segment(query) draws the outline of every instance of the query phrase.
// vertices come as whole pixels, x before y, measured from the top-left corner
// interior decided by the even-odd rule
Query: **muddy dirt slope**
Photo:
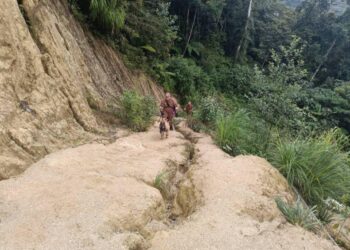
[[[91,249],[111,250],[128,249],[190,250],[269,249],[309,249],[337,249],[331,242],[301,228],[288,224],[275,205],[274,198],[279,195],[289,200],[293,198],[285,179],[263,159],[251,156],[230,157],[217,148],[208,136],[183,133],[173,132],[168,140],[161,140],[155,125],[149,132],[126,136],[109,145],[89,144],[56,152],[34,164],[20,176],[0,182],[0,250],[19,250],[34,249],[38,250]]]

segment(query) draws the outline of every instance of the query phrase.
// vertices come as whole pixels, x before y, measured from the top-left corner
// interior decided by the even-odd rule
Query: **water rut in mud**
[[[181,130],[181,126],[177,129],[183,136],[186,141],[184,145],[184,149],[182,153],[182,160],[177,160],[179,161],[168,159],[166,162],[166,168],[161,171],[156,177],[153,184],[151,186],[159,190],[162,196],[164,204],[164,209],[161,213],[161,219],[153,217],[153,222],[161,226],[155,230],[150,230],[149,223],[133,231],[143,238],[138,238],[136,241],[132,240],[126,243],[128,248],[131,250],[140,250],[150,248],[152,239],[157,232],[176,228],[180,224],[185,222],[196,210],[201,205],[202,195],[195,185],[192,178],[192,172],[197,166],[197,157],[196,144],[197,140],[193,138],[192,134]]]
[[[154,185],[157,189],[159,189],[166,205],[166,216],[168,221],[172,223],[182,221],[192,214],[198,206],[200,202],[200,192],[196,188],[192,180],[191,171],[196,163],[195,146],[191,143],[186,143],[186,149],[184,153],[186,156],[184,162],[179,163],[171,160],[167,160],[167,169],[160,173],[156,178]]]

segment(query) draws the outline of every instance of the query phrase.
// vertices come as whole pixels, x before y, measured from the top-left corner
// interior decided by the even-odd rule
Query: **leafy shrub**
[[[170,92],[174,90],[175,88],[175,83],[173,79],[173,78],[175,75],[174,73],[169,71],[168,69],[169,65],[167,62],[157,62],[159,63],[155,63],[153,67],[154,74],[159,82],[160,82],[165,90]]]
[[[155,101],[152,97],[144,96],[140,95],[134,91],[125,91],[120,98],[120,105],[119,116],[124,123],[133,130],[138,132],[147,130],[147,129],[152,123],[152,118],[155,114],[156,110],[156,106]]]
[[[223,108],[215,97],[205,97],[200,100],[196,107],[197,107],[194,115],[196,119],[203,123],[207,125],[211,125],[215,123],[218,117],[224,113]]]
[[[350,107],[350,102],[348,101],[350,96],[350,82],[340,82],[332,80],[328,87],[328,84],[323,87],[312,88],[308,90],[310,97],[308,100],[310,101],[312,105],[309,105],[311,109],[317,116],[321,121],[321,119],[329,123],[333,126],[340,126],[350,132],[350,115],[349,111]]]
[[[330,144],[322,138],[316,139],[299,139],[290,142],[282,141],[278,142],[271,155],[271,161],[273,165],[279,169],[282,174],[286,177],[290,184],[295,186],[299,190],[306,201],[311,204],[319,204],[329,197],[339,200],[343,195],[349,192],[350,184],[350,171],[348,154],[341,151],[336,144]]]
[[[251,154],[264,155],[269,143],[270,133],[264,123],[256,118],[252,118],[249,113],[242,109],[241,109],[227,116],[222,116],[217,120],[215,137],[216,141],[221,148],[228,153],[235,156],[241,154]]]
[[[73,14],[82,22],[88,24],[90,29],[100,36],[121,53],[125,64],[130,67],[137,69],[142,69],[153,76],[157,77],[152,69],[156,62],[160,63],[170,57],[171,53],[174,48],[174,43],[178,36],[177,34],[178,28],[176,21],[177,17],[169,13],[170,3],[166,1],[138,1],[116,0],[68,0]]]
[[[308,230],[312,231],[316,231],[319,227],[319,225],[314,214],[316,213],[316,207],[308,208],[304,208],[302,204],[299,199],[295,204],[291,205],[290,205],[285,202],[280,198],[278,198],[275,200],[278,207],[285,217],[291,224],[300,226]]]
[[[197,92],[203,92],[208,93],[212,88],[209,77],[203,70],[203,69],[196,64],[193,60],[180,57],[175,57],[170,59],[167,63],[166,72],[169,72],[166,74],[171,76],[170,82],[166,83],[166,86],[173,86],[176,93],[181,97],[181,101],[185,101],[193,99]]]
[[[298,131],[299,133],[305,130],[309,131],[314,129],[317,123],[315,125],[315,118],[309,113],[307,109],[301,107],[297,104],[302,101],[298,99],[304,99],[301,86],[295,84],[291,85],[286,85],[285,83],[276,81],[279,79],[276,75],[276,79],[266,75],[266,73],[255,66],[253,75],[254,76],[250,85],[250,91],[246,94],[249,98],[249,103],[248,101],[249,108],[254,110],[264,119],[271,124],[281,129],[286,129],[290,131]],[[284,71],[279,74],[283,75]]]
[[[118,36],[114,36],[119,49],[126,57],[133,67],[140,69],[140,68],[144,69],[153,76],[159,77],[157,64],[161,64],[169,58],[176,38],[178,28],[176,24],[176,17],[170,14],[169,11],[170,3],[163,1],[127,1],[127,13],[125,25]]]
[[[116,30],[124,26],[125,21],[126,17],[126,7],[127,1],[123,0],[88,0],[90,1],[82,0],[69,0],[73,12],[81,21],[85,22],[87,17],[98,31],[102,31],[108,34],[112,34],[116,32]]]
[[[215,86],[219,88],[222,92],[232,95],[244,97],[248,95],[252,90],[251,82],[252,82],[254,75],[254,71],[251,66],[246,65],[242,65],[220,64],[211,72],[210,76],[215,84]]]

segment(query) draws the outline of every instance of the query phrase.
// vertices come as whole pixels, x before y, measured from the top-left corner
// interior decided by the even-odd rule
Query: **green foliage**
[[[319,229],[319,225],[315,217],[316,209],[316,207],[308,208],[304,208],[303,204],[302,204],[299,199],[295,204],[291,205],[290,205],[285,202],[280,198],[278,198],[275,200],[278,207],[283,214],[286,218],[291,224],[300,226],[308,230],[312,231],[316,231]]]
[[[316,213],[317,217],[323,225],[326,225],[332,222],[333,220],[333,215],[327,206],[323,205],[317,205],[316,209]]]
[[[252,83],[249,101],[250,106],[260,114],[268,122],[280,128],[284,128],[288,130],[292,130],[299,131],[307,128],[306,124],[309,119],[314,120],[309,113],[305,110],[299,107],[295,99],[300,92],[300,87],[297,85],[284,85],[265,75],[257,68],[255,68],[255,78]]]
[[[302,56],[303,51],[305,46],[302,43],[300,37],[293,36],[292,40],[288,46],[280,46],[280,53],[276,53],[276,51],[272,49],[271,52],[271,60],[267,68],[269,77],[275,81],[285,86],[288,85],[296,85],[303,86],[308,75],[308,73],[304,66],[304,62]]]
[[[279,1],[255,1],[256,6],[254,6],[253,13],[254,18],[253,20],[254,24],[250,29],[249,44],[247,48],[247,56],[250,57],[261,65],[268,64],[271,50],[272,49],[280,53],[280,46],[290,44],[293,33],[293,24],[296,22],[295,15],[291,9],[285,7],[285,5]]]
[[[237,0],[204,1],[200,0],[145,0],[141,1],[111,0],[70,0],[71,9],[82,22],[87,22],[97,33],[101,34],[122,53],[128,66],[143,69],[164,86],[166,90],[175,92],[185,101],[199,95],[207,96],[216,91],[220,91],[233,98],[244,100],[248,109],[259,114],[270,124],[286,131],[302,131],[305,135],[313,131],[318,131],[331,127],[338,126],[350,131],[349,94],[350,66],[350,50],[348,44],[350,33],[350,10],[339,16],[329,13],[330,6],[327,0],[317,1],[306,1],[294,12],[279,1],[265,0],[253,1],[251,17],[247,18],[249,1]],[[239,45],[238,61],[235,60]],[[314,79],[314,83],[309,80]]]
[[[118,37],[116,37],[116,41],[120,49],[133,64],[137,64],[142,67],[148,70],[156,59],[166,60],[170,55],[170,51],[177,37],[177,27],[175,23],[176,18],[169,13],[169,3],[166,1],[157,0],[153,1],[143,1],[145,2],[131,1],[128,3],[127,14],[125,26],[121,31]]]
[[[350,207],[350,193],[348,194],[346,194],[342,196],[341,201],[342,203],[349,207]]]
[[[254,79],[255,73],[254,69],[247,65],[237,65],[239,64],[234,65],[222,66],[224,65],[219,63],[220,67],[215,73],[217,73],[213,77],[217,87],[224,93],[230,94],[236,96],[240,96],[245,99],[252,94],[253,89],[252,87],[252,83]]]
[[[198,108],[196,110],[194,115],[196,119],[207,125],[211,125],[215,124],[216,121],[219,116],[223,115],[223,108],[215,97],[206,97],[201,99],[199,103],[197,104]]]
[[[230,154],[235,156],[241,154],[249,154],[264,155],[269,144],[270,133],[263,121],[259,121],[256,117],[251,117],[251,115],[244,110],[241,109],[227,116],[221,116],[217,121],[216,128],[215,139],[217,143],[222,149]]]
[[[142,48],[149,52],[154,53],[156,53],[156,49],[149,45],[145,45],[140,48]]]
[[[170,4],[168,1],[158,0],[151,1],[147,0],[143,1],[137,0],[132,1],[120,0],[69,0],[72,12],[83,22],[87,22],[94,31],[101,35],[122,53],[128,66],[142,68],[153,74],[152,69],[154,62],[160,59],[164,60],[170,57],[170,53],[175,41],[178,37],[177,34],[176,17],[169,13],[169,8]]]
[[[240,105],[236,100],[220,95],[213,94],[212,96],[200,97],[202,96],[196,96],[192,101],[195,107],[193,115],[190,120],[190,124],[189,125],[193,130],[197,132],[201,131],[210,132],[215,131],[217,123],[217,120],[221,117],[230,113],[235,109],[232,108]]]
[[[319,120],[327,121],[331,126],[338,126],[350,131],[350,104],[349,100],[350,94],[350,83],[346,82],[336,82],[331,84],[331,86],[327,86],[310,89],[308,92],[309,98],[308,104],[310,109]]]
[[[151,97],[146,96],[146,97],[140,95],[134,91],[125,91],[120,98],[120,104],[119,102],[120,107],[119,116],[124,124],[133,130],[138,132],[147,130],[153,121],[153,117],[156,112],[156,107],[154,99]]]
[[[167,177],[168,173],[167,172],[163,172],[159,174],[158,174],[155,179],[154,184],[154,185],[157,189],[162,190],[164,188],[164,184],[165,180]]]
[[[350,148],[350,137],[344,133],[344,131],[338,128],[333,128],[326,132],[321,135],[321,140],[330,145],[334,145],[338,147],[340,150],[344,151],[348,151]]]
[[[193,60],[180,57],[174,57],[167,62],[167,66],[166,71],[171,72],[170,79],[170,83],[167,83],[168,86],[173,86],[173,90],[181,97],[181,101],[191,100],[191,99],[195,98],[196,94],[205,92],[208,93],[212,87],[208,75],[204,72],[202,68],[197,65]]]
[[[126,16],[125,9],[126,0],[90,0],[90,15],[91,19],[99,25],[112,33],[114,33],[116,29],[121,28],[124,24]]]
[[[348,202],[350,184],[349,161],[346,151],[350,150],[349,136],[345,133],[350,131],[350,47],[348,42],[350,38],[350,10],[339,16],[330,13],[330,5],[328,0],[317,0],[304,1],[295,11],[288,8],[279,1],[269,0],[253,1],[251,17],[247,17],[249,1],[241,0],[132,0],[69,0],[73,14],[119,50],[128,66],[146,71],[167,90],[177,94],[181,103],[191,100],[195,106],[190,125],[196,131],[206,131],[213,134],[218,145],[231,155],[246,154],[268,155],[273,163],[302,194],[309,203],[318,205],[319,218],[327,222],[328,214],[319,204],[329,197]],[[123,122],[136,131],[143,131],[150,125],[155,109],[154,101],[127,90],[120,99],[120,116]],[[286,211],[307,220],[300,208],[297,206]],[[90,107],[95,107],[93,100],[89,100]],[[323,133],[334,127],[342,127]]]
[[[247,86],[250,105],[252,109],[256,110],[265,120],[281,129],[292,131],[302,132],[306,134],[320,127],[317,119],[311,111],[308,105],[308,96],[305,90],[308,86],[307,79],[308,75],[302,59],[303,45],[298,37],[294,37],[288,46],[281,46],[279,54],[273,49],[271,53],[271,60],[266,69],[261,69],[255,66],[250,86]]]
[[[68,0],[68,1],[70,5],[70,9],[75,18],[81,22],[81,23],[85,23],[87,18],[87,17],[81,10],[77,0]]]
[[[156,78],[162,85],[165,90],[166,91],[170,92],[174,91],[175,87],[175,82],[173,78],[173,77],[177,76],[172,72],[168,70],[169,64],[168,62],[156,62],[153,67],[153,71]]]
[[[282,141],[278,142],[270,157],[272,164],[279,169],[282,174],[286,177],[289,183],[298,189],[305,200],[311,204],[319,204],[329,197],[336,199],[340,199],[345,194],[347,194],[350,187],[350,170],[348,154],[341,151],[336,143],[331,143],[323,137],[314,139],[298,139],[294,141]]]
[[[108,35],[115,34],[117,30],[123,27],[125,22],[126,16],[126,11],[127,1],[125,0],[69,0],[70,5],[73,13],[81,22],[87,22],[92,25],[97,32]]]
[[[199,56],[201,55],[201,53],[205,48],[203,44],[199,42],[192,42],[194,43],[190,43],[187,48],[187,52],[189,55],[190,56],[194,55]]]
[[[296,16],[296,22],[294,28],[295,33],[307,42],[307,48],[304,52],[304,57],[310,72],[314,73],[319,66],[321,66],[316,78],[316,82],[325,82],[329,77],[348,81],[350,76],[349,66],[350,61],[348,60],[350,53],[348,45],[349,35],[350,12],[348,11],[343,15],[339,17],[330,12],[330,5],[331,1],[323,0],[318,1],[304,1],[302,5],[297,9]]]

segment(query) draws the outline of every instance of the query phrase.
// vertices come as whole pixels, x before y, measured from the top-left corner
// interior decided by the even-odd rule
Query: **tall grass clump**
[[[152,124],[153,120],[153,116],[155,115],[156,109],[156,105],[155,100],[151,97],[146,96],[142,96],[134,91],[125,91],[120,98],[119,105],[119,112],[118,114],[122,122],[134,131],[138,132],[142,131],[146,131],[148,127]]]
[[[269,130],[264,123],[256,118],[251,117],[249,113],[243,109],[239,109],[239,110],[230,114],[226,116],[222,116],[218,118],[216,124],[216,128],[215,139],[218,145],[225,151],[230,154],[234,156],[241,154],[254,154],[262,156],[264,155],[267,149],[269,142],[270,134]]]
[[[322,136],[318,138],[304,139],[299,139],[292,141],[282,141],[278,142],[271,155],[270,160],[273,165],[279,169],[282,174],[286,177],[289,183],[297,188],[308,204],[321,204],[325,199],[330,198],[340,200],[345,194],[349,193],[350,183],[350,171],[348,154],[340,149],[338,144],[325,139],[330,137]]]
[[[118,29],[123,27],[125,23],[127,2],[126,0],[69,0],[69,2],[73,12],[78,19],[85,22],[87,18],[95,27],[100,33],[102,31],[108,34],[114,34]]]
[[[336,145],[340,150],[345,151],[349,151],[350,149],[350,138],[349,136],[345,134],[343,130],[339,128],[334,128],[328,131],[327,131],[321,135],[322,140],[326,143]]]
[[[93,21],[97,23],[104,28],[111,31],[113,33],[116,29],[121,28],[124,24],[126,16],[125,8],[126,0],[91,0],[90,5],[90,14]]]
[[[310,231],[315,231],[319,228],[319,224],[315,216],[316,212],[316,207],[309,208],[305,208],[299,200],[294,204],[290,205],[285,202],[282,199],[278,198],[274,201],[276,201],[277,206],[283,214],[287,220],[289,222],[294,225],[297,225],[302,227]]]

